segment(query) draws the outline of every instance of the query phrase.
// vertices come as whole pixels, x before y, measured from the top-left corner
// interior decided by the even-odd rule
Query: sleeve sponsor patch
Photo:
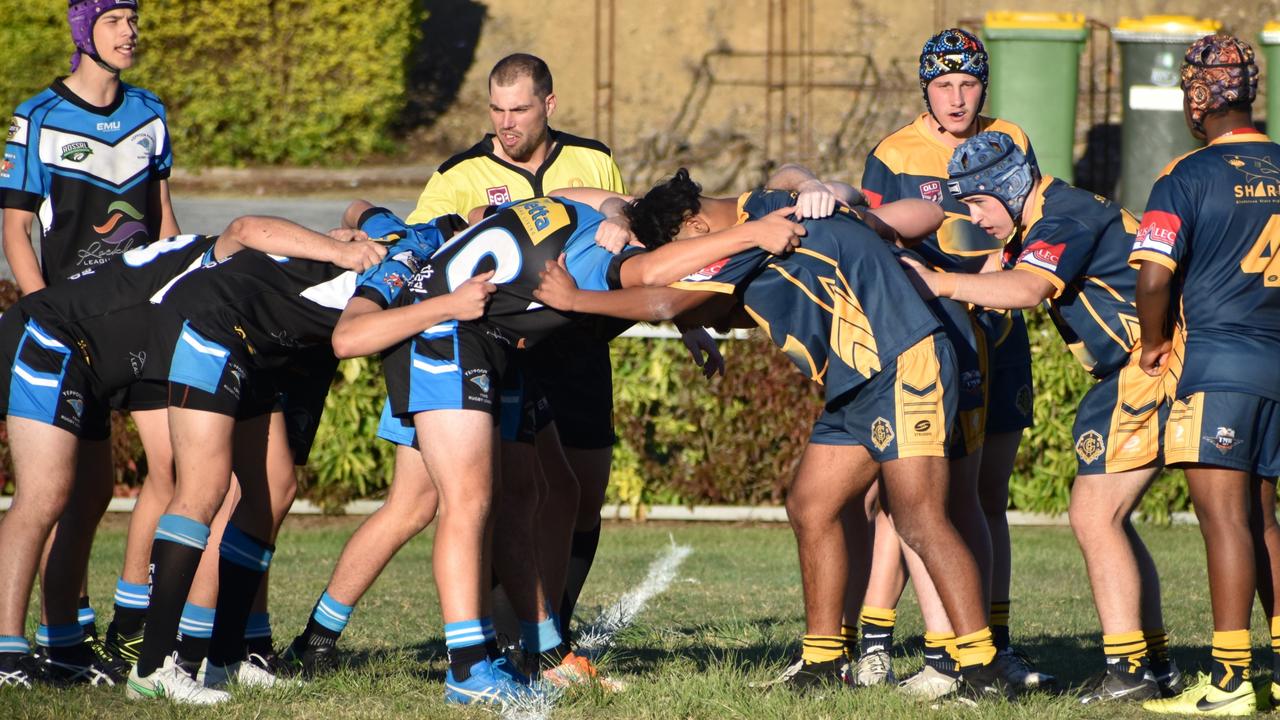
[[[28,127],[28,119],[14,115],[10,120],[7,131],[6,142],[21,145],[27,145]]]
[[[724,258],[705,267],[683,278],[680,282],[700,282],[710,280],[720,273],[728,263],[731,258]]]
[[[1173,250],[1182,222],[1180,217],[1172,213],[1158,210],[1149,210],[1143,215],[1141,223],[1135,235],[1135,239],[1132,250],[1151,250],[1165,254],[1171,254]]]
[[[1018,257],[1018,263],[1026,263],[1054,273],[1056,272],[1066,247],[1066,243],[1053,244],[1043,241],[1036,241],[1027,246]]]

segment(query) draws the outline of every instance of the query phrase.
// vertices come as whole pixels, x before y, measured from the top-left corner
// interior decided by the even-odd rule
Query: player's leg
[[[538,542],[539,505],[544,494],[539,485],[544,480],[534,443],[504,440],[501,445],[499,483],[495,483],[495,494],[493,506],[493,569],[503,587],[520,623],[522,645],[528,655],[534,656],[553,649],[560,644],[558,629],[548,610],[547,597],[540,572],[543,567]]]
[[[992,547],[991,590],[991,617],[993,633],[998,650],[1002,651],[1010,647],[1008,620],[1011,607],[1011,544],[1007,513],[1009,498],[1009,484],[1023,430],[986,435],[984,440],[978,485],[979,499],[986,519]]]
[[[601,533],[601,511],[605,502],[613,456],[612,442],[602,447],[563,447],[563,452],[578,483],[579,497],[571,539],[569,561],[559,615],[563,635],[567,638],[572,619],[595,558]]]
[[[123,565],[116,587],[113,617],[106,634],[106,643],[109,651],[128,662],[136,662],[142,638],[142,629],[149,601],[149,564],[152,541],[159,518],[172,499],[174,482],[172,450],[170,444],[166,409],[136,410],[132,413],[146,457],[148,472],[130,518]],[[167,396],[167,387],[161,387]]]
[[[1253,481],[1254,490],[1251,504],[1250,531],[1253,538],[1257,579],[1257,593],[1263,611],[1269,620],[1272,654],[1272,696],[1280,695],[1280,670],[1280,611],[1280,527],[1276,519],[1276,477],[1255,477]]]
[[[240,496],[238,483],[232,482],[228,491],[209,526],[210,530],[206,551],[202,555],[185,602],[179,622],[179,634],[176,646],[177,660],[183,670],[194,677],[199,671],[209,653],[209,647],[213,632],[219,588],[219,554],[217,550],[221,544],[225,530]]]
[[[310,675],[332,667],[336,661],[334,648],[350,619],[356,605],[380,575],[392,558],[403,546],[431,523],[437,513],[437,493],[419,451],[409,444],[397,444],[395,455],[395,467],[386,502],[360,525],[344,547],[328,584],[318,600],[302,634],[293,640],[283,657]]]
[[[889,663],[896,620],[896,609],[906,584],[907,574],[900,542],[891,519],[879,504],[879,484],[873,484],[868,493],[868,503],[862,508],[846,508],[846,520],[851,512],[860,512],[869,517],[870,543],[858,551],[849,535],[849,525],[846,521],[846,539],[852,563],[856,552],[869,557],[870,563],[869,574],[863,586],[846,592],[845,625],[842,629],[850,655],[857,654],[858,662],[852,673],[856,685],[891,683],[896,680]]]
[[[862,509],[862,499],[875,477],[878,468],[864,447],[850,444],[820,444],[814,438],[804,452],[786,500],[787,515],[796,538],[805,608],[806,628],[802,651],[803,666],[788,681],[795,686],[800,687],[839,680],[844,662],[844,640],[841,634],[849,555],[842,523],[842,512],[851,503]]]
[[[560,638],[567,640],[565,632],[568,622],[559,616],[566,599],[566,584],[571,562],[580,502],[580,491],[578,479],[568,460],[560,439],[557,423],[551,422],[538,431],[535,441],[535,449],[538,459],[538,470],[543,476],[544,495],[537,519],[539,559],[545,592]]]

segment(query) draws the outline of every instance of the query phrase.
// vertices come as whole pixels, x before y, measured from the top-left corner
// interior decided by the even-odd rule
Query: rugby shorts
[[[507,373],[500,396],[501,410],[499,417],[500,438],[505,442],[533,443],[536,435],[552,423],[555,419],[548,402],[536,383],[524,373],[512,369]],[[415,428],[411,418],[397,418],[392,413],[389,398],[383,405],[376,436],[394,444],[418,448]]]
[[[1181,348],[1172,353],[1169,371],[1158,377],[1148,376],[1138,365],[1141,345],[1134,348],[1126,365],[1101,379],[1089,390],[1079,404],[1073,428],[1078,475],[1093,475],[1128,471],[1163,462],[1162,431],[1167,420],[1177,378],[1181,373]]]
[[[269,373],[252,369],[246,349],[241,345],[227,346],[202,334],[185,321],[178,335],[170,361],[168,406],[205,411],[241,419],[254,418],[278,409],[277,396]]]
[[[286,434],[295,465],[305,465],[322,417],[325,402],[338,366],[338,361],[329,345],[306,349],[293,355],[286,365],[267,371],[271,388],[277,396],[276,408],[282,411],[286,428]]]
[[[154,380],[139,380],[112,393],[110,400],[110,409],[122,411],[143,411],[165,409],[168,405],[168,386],[166,382]]]
[[[101,392],[91,371],[81,359],[74,357],[73,349],[15,307],[0,315],[0,364],[6,377],[0,377],[0,408],[6,415],[30,419],[59,428],[85,440],[104,440],[110,437],[110,413],[105,393]]]
[[[960,459],[981,449],[985,435],[985,422],[989,350],[984,330],[972,312],[962,303],[941,300],[930,303],[955,354],[957,373],[956,393],[957,401],[957,412],[955,424],[950,435],[948,458]]]
[[[1280,402],[1247,393],[1208,390],[1188,394],[1174,399],[1165,431],[1166,462],[1170,464],[1195,463],[1247,472],[1257,476],[1273,478],[1280,474]]]
[[[613,390],[611,360],[607,341],[594,335],[582,326],[575,324],[563,329],[524,352],[523,363],[529,373],[535,377],[551,407],[563,446],[580,449],[595,449],[612,447],[617,439],[613,422]]]
[[[412,421],[412,416],[420,412],[436,410],[474,410],[490,414],[496,423],[500,416],[502,380],[510,362],[510,351],[480,327],[466,322],[448,321],[431,327],[402,343],[384,357],[383,366],[392,417]]]
[[[976,314],[989,342],[989,367],[986,416],[986,435],[1020,431],[1033,426],[1034,392],[1029,342],[1025,321],[1020,311],[981,310]]]
[[[957,409],[957,376],[955,354],[944,334],[935,333],[912,346],[863,385],[840,398],[834,407],[828,407],[816,421],[810,442],[821,445],[863,445],[875,460],[880,463],[912,457],[945,457]]]

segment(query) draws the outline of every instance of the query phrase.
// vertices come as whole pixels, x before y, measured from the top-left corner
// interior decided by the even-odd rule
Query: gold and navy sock
[[[843,657],[844,651],[844,641],[842,635],[813,635],[805,634],[803,641],[802,656],[804,664],[808,665],[812,664],[832,661]]]
[[[985,627],[977,631],[955,638],[954,644],[956,660],[961,670],[989,665],[994,659],[996,655],[996,649],[992,640],[992,635],[990,627]]]
[[[1213,632],[1212,663],[1212,683],[1224,691],[1233,691],[1250,678],[1251,654],[1249,630],[1222,631]]]
[[[994,644],[998,652],[1010,648],[1009,618],[1010,612],[1010,600],[1005,600],[991,602],[990,610],[990,625]]]
[[[1108,671],[1122,673],[1126,675],[1141,677],[1147,670],[1149,663],[1147,642],[1142,631],[1138,630],[1132,632],[1113,634],[1103,634],[1103,643]]]
[[[959,670],[954,654],[955,634],[950,632],[943,633],[926,631],[924,635],[924,664],[939,672],[953,677],[958,676]]]
[[[1148,656],[1153,664],[1167,663],[1169,659],[1169,650],[1170,642],[1168,634],[1163,627],[1152,629],[1143,629],[1143,635],[1147,645]]]
[[[861,637],[860,650],[862,655],[877,651],[891,651],[893,634],[896,621],[896,609],[864,606],[861,611],[859,619],[861,626]]]
[[[1272,670],[1273,683],[1280,683],[1280,615],[1270,619],[1270,626],[1272,657]]]
[[[851,660],[858,657],[859,647],[859,634],[858,627],[842,623],[841,630],[844,646],[844,654],[846,658]]]

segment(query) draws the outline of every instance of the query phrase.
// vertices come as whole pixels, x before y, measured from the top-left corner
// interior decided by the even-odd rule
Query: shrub
[[[358,3],[351,0],[281,0],[271,3],[237,0],[211,4],[164,0],[151,0],[142,6],[139,63],[125,74],[126,81],[154,91],[166,104],[178,166],[241,165],[252,163],[338,164],[354,157],[391,149],[388,129],[405,106],[406,59],[417,40],[425,14],[416,0]],[[66,24],[64,0],[0,0],[0,15],[6,19],[0,38],[7,52],[0,53],[0,100],[8,111],[58,76],[67,74],[72,45]]]

